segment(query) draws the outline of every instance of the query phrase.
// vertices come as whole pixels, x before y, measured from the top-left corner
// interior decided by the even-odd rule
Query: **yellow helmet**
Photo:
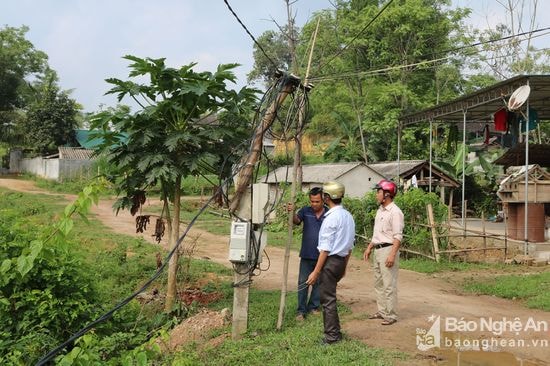
[[[343,197],[345,193],[345,189],[344,185],[338,182],[334,181],[330,181],[323,184],[323,192],[324,194],[328,194],[331,199],[339,199]]]

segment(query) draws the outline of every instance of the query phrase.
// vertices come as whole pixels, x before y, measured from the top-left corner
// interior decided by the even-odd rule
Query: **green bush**
[[[431,204],[433,208],[436,223],[444,222],[447,217],[447,206],[441,203],[438,196],[434,193],[427,193],[420,189],[412,189],[404,193],[399,193],[395,199],[395,203],[400,207],[404,214],[405,222],[403,246],[426,252],[431,252],[432,245],[430,229],[426,226],[428,222],[426,205]],[[372,236],[375,215],[378,208],[374,190],[360,199],[344,197],[343,206],[353,215],[356,226],[356,234],[363,236],[368,241]],[[288,224],[288,218],[284,202],[289,202],[290,190],[287,186],[284,192],[281,202],[276,208],[276,219],[269,226],[269,232],[279,232],[287,230]],[[307,192],[298,192],[296,198],[296,208],[310,204]],[[355,245],[360,247],[365,244],[365,240],[358,240]],[[446,248],[447,242],[442,240],[439,244],[441,249]],[[280,190],[285,189],[282,184]]]
[[[2,326],[0,333],[0,355],[9,359],[17,359],[21,362],[28,364],[54,344],[61,341],[72,333],[78,330],[81,325],[94,317],[97,311],[93,300],[96,295],[93,289],[91,274],[82,270],[80,258],[68,249],[69,244],[59,237],[49,241],[45,240],[52,236],[51,228],[28,231],[18,230],[14,215],[6,212],[10,210],[3,205],[0,220],[0,320]],[[4,202],[5,198],[0,192],[0,201]]]

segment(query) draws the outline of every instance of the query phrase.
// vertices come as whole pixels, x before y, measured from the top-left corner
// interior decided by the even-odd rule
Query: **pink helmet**
[[[382,189],[383,191],[387,191],[390,195],[393,198],[397,193],[397,187],[395,183],[391,181],[383,179],[373,188],[376,190]]]

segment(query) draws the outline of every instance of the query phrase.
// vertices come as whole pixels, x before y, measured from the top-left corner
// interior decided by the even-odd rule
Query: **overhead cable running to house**
[[[441,54],[453,53],[461,50],[482,45],[494,43],[501,41],[510,39],[521,36],[528,35],[545,31],[550,30],[550,27],[546,27],[530,31],[514,34],[496,39],[492,40],[482,41],[475,43],[447,50],[441,52]]]
[[[261,45],[255,38],[241,20],[232,8],[228,2],[228,0],[224,0],[224,2],[228,8],[229,10],[239,23],[245,31],[250,37],[257,46],[262,52],[264,55],[271,63],[274,67],[276,69],[279,67],[267,53]]]
[[[347,78],[359,76],[379,75],[384,74],[390,71],[438,63],[454,57],[452,54],[444,57],[428,60],[421,61],[409,64],[392,66],[371,70],[345,72],[340,74],[328,74],[310,78],[311,81],[324,81],[342,78]],[[485,41],[463,46],[458,48],[442,52],[440,54],[453,52],[486,44],[489,44],[519,36],[550,30],[550,27],[547,27],[528,32],[525,32],[503,37],[498,39]],[[494,59],[512,56],[510,54],[494,57]],[[544,33],[531,38],[534,38],[546,35],[550,33]],[[544,48],[542,49],[538,49],[538,51],[543,51],[548,49]],[[520,42],[526,41],[528,39],[522,39]],[[477,51],[479,54],[481,51]]]

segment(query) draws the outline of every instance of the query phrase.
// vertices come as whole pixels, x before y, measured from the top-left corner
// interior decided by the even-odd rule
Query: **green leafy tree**
[[[19,28],[4,26],[0,31],[0,141],[5,141],[12,142],[16,139],[17,133],[18,118],[17,109],[25,106],[29,92],[29,84],[26,80],[30,77],[37,77],[43,74],[47,68],[47,55],[43,52],[35,49],[33,44],[24,37],[29,28],[25,26]]]
[[[254,59],[254,63],[253,68],[247,76],[249,81],[254,81],[261,80],[267,83],[273,79],[278,69],[283,71],[290,72],[292,64],[292,54],[290,50],[288,41],[290,34],[289,26],[283,26],[279,31],[269,30],[263,33],[258,39],[258,43],[262,46],[263,50],[259,48],[257,44],[254,44],[254,49],[253,53]],[[292,27],[294,34],[291,36],[296,39],[298,32],[298,28]]]
[[[119,197],[115,209],[129,209],[134,215],[143,202],[148,191],[160,186],[160,196],[168,213],[169,202],[173,205],[169,220],[169,246],[173,250],[179,237],[181,181],[185,176],[201,174],[205,166],[220,169],[223,164],[221,154],[240,144],[233,140],[240,136],[234,126],[239,126],[241,132],[246,126],[246,117],[255,98],[255,90],[244,87],[239,92],[228,89],[226,83],[236,81],[232,70],[237,64],[219,65],[215,73],[194,71],[194,63],[177,68],[167,67],[164,59],[144,59],[133,56],[123,57],[130,61],[130,79],[148,80],[147,84],[131,80],[107,79],[114,87],[107,93],[118,95],[119,102],[126,97],[133,98],[142,108],[133,114],[123,109],[103,111],[90,120],[93,128],[99,131],[96,135],[105,141],[98,149],[105,153],[109,162],[117,170],[108,178],[114,184]],[[175,299],[178,252],[174,251],[169,267],[167,292],[165,310],[171,312]],[[219,111],[222,118],[212,119]]]
[[[36,84],[34,100],[28,104],[26,116],[23,120],[22,124],[22,128],[25,132],[25,145],[37,153],[42,154],[49,154],[57,152],[58,146],[68,145],[73,147],[76,143],[75,134],[75,129],[78,125],[77,118],[79,114],[79,106],[76,101],[70,98],[67,92],[62,92],[56,84],[56,78],[55,73],[49,73],[46,79],[42,82]]]
[[[310,95],[314,114],[310,128],[319,135],[326,131],[335,130],[338,135],[345,136],[345,132],[338,129],[339,124],[334,118],[334,110],[340,115],[347,115],[361,127],[356,132],[365,144],[368,161],[394,159],[397,151],[397,120],[400,115],[456,96],[461,90],[461,85],[464,81],[460,74],[461,54],[449,55],[448,50],[455,48],[466,41],[461,32],[462,20],[469,12],[462,9],[449,9],[450,2],[438,0],[415,0],[411,1],[395,1],[381,11],[388,1],[337,1],[335,10],[322,12],[305,26],[301,39],[309,39],[318,19],[322,19],[318,36],[319,52],[315,51],[315,63],[312,81],[318,85]],[[420,141],[427,141],[428,134],[421,128],[420,132],[411,132],[411,139],[417,139],[417,145],[403,145],[404,153],[413,156],[426,150],[416,148]]]

